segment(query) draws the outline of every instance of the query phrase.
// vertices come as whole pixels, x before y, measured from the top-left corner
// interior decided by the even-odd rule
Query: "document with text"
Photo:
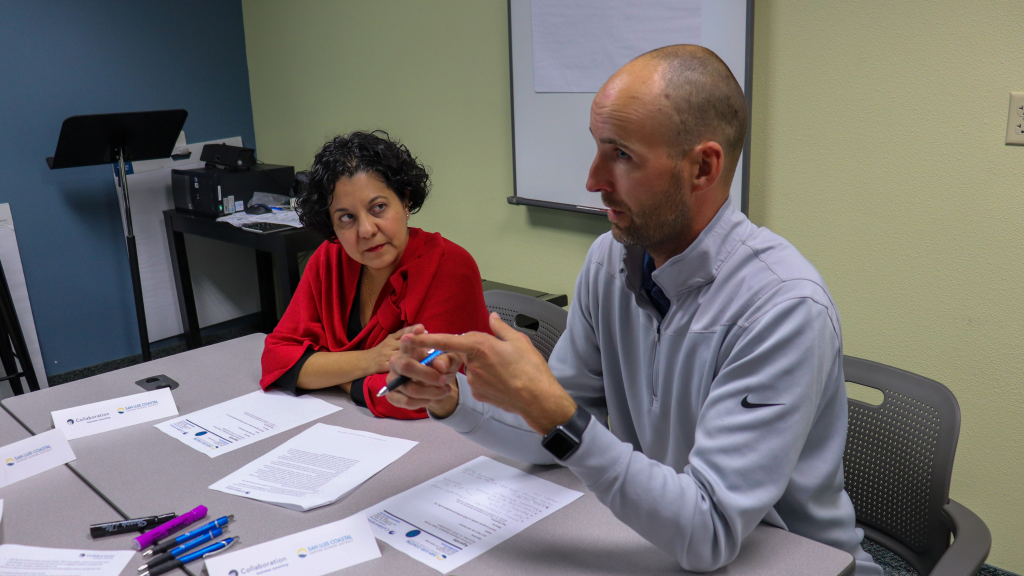
[[[158,423],[154,427],[212,458],[339,411],[340,407],[310,396],[295,396],[279,391],[257,391],[183,416]]]
[[[79,575],[102,576],[118,576],[135,554],[135,551],[107,551],[47,548],[3,543],[0,547],[0,576],[60,576]]]
[[[210,486],[210,489],[270,503],[294,510],[304,511],[333,503],[402,456],[418,443],[413,441],[318,423],[265,455]]]
[[[365,510],[375,537],[443,574],[455,569],[579,498],[582,494],[485,457],[481,457]]]

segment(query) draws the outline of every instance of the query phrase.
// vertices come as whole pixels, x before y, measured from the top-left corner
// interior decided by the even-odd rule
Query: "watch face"
[[[561,430],[557,430],[555,434],[548,438],[544,445],[547,450],[557,458],[562,459],[574,449],[578,446],[570,437]]]

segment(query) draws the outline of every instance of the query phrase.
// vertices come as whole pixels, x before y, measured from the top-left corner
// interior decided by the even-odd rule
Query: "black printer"
[[[289,196],[295,174],[293,166],[258,164],[242,170],[232,170],[208,164],[205,168],[172,170],[172,191],[175,208],[181,210],[204,216],[219,217],[242,211],[249,206],[255,192],[261,192]]]

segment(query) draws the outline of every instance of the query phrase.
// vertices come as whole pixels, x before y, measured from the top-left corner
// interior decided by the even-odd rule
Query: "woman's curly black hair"
[[[402,202],[407,202],[409,211],[415,213],[420,209],[429,193],[431,185],[426,167],[417,161],[403,144],[390,138],[387,132],[380,130],[369,132],[355,132],[337,137],[327,142],[316,155],[308,174],[308,181],[300,188],[296,201],[299,218],[303,225],[324,236],[329,241],[338,242],[329,212],[336,183],[343,177],[351,177],[361,173],[374,173]]]

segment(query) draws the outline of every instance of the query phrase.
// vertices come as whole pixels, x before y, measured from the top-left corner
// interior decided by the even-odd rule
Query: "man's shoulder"
[[[597,265],[608,270],[614,270],[619,268],[623,262],[624,250],[624,246],[613,237],[610,230],[600,235],[591,245],[588,251],[584,266],[593,265]]]
[[[800,298],[811,300],[827,308],[830,316],[837,316],[835,304],[823,278],[810,261],[794,246],[787,240],[765,228],[754,228],[740,242],[718,272],[713,288],[724,301],[733,303],[732,310],[733,321],[743,323],[759,316],[782,302]]]

